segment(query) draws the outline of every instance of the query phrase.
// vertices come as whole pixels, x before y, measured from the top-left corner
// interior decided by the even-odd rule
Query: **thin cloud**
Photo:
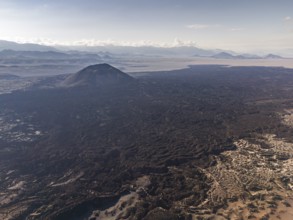
[[[184,41],[177,38],[176,38],[171,42],[158,42],[142,40],[140,41],[117,41],[110,39],[105,40],[91,39],[84,39],[73,41],[58,41],[46,38],[26,39],[25,39],[18,37],[11,38],[7,37],[8,38],[1,38],[4,40],[12,40],[18,43],[32,43],[51,46],[83,46],[87,47],[102,46],[111,46],[134,47],[145,47],[145,46],[165,48],[182,47],[196,47],[197,43],[193,41]]]
[[[189,24],[191,25],[186,25],[186,28],[193,29],[204,29],[212,27],[210,26],[212,25],[202,24]]]
[[[291,21],[292,19],[292,17],[288,16],[287,15],[284,19],[284,21]]]
[[[236,32],[241,31],[245,30],[243,29],[245,28],[231,28],[230,31]]]
[[[186,28],[191,29],[197,30],[206,29],[219,28],[223,27],[223,25],[217,24],[192,24],[188,25],[185,25]]]
[[[196,47],[197,45],[197,43],[193,41],[183,41],[177,38],[175,38],[173,42],[174,43],[169,44],[165,44],[164,47],[185,47],[183,46],[192,47]]]
[[[189,29],[199,30],[204,29],[221,28],[224,30],[228,31],[237,32],[245,30],[243,29],[245,28],[237,27],[226,27],[222,25],[216,24],[212,25],[208,24],[192,24],[184,26]]]

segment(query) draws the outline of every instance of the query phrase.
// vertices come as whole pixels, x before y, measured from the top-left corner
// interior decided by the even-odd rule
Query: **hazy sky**
[[[153,44],[170,46],[175,45],[194,44],[200,47],[239,50],[282,50],[293,49],[293,0],[0,0],[0,39],[33,42],[76,44],[89,43],[93,44],[110,43],[134,45]]]

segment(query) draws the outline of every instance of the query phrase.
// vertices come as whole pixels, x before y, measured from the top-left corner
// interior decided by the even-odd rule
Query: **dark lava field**
[[[77,219],[133,219],[153,220],[230,219],[268,219],[278,212],[278,208],[283,204],[290,208],[292,174],[282,172],[291,168],[293,133],[292,121],[293,107],[293,70],[279,67],[231,67],[214,65],[208,66],[192,66],[186,69],[163,72],[140,73],[128,75],[106,64],[102,64],[89,67],[73,75],[56,76],[42,79],[29,88],[0,95],[0,219]],[[264,171],[271,174],[271,178],[259,184],[254,177]],[[242,214],[230,205],[246,203]],[[259,160],[248,165],[253,159],[253,154],[258,154]],[[237,162],[233,160],[234,155],[244,155]],[[250,153],[240,146],[250,146]],[[268,204],[262,204],[261,201],[272,201]],[[244,184],[243,174],[248,178]]]

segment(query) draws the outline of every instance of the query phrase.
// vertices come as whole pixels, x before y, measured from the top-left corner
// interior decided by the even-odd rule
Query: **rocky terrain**
[[[175,71],[133,74],[131,77],[111,66],[103,64],[88,67],[72,75],[54,77],[40,80],[33,86],[0,95],[0,219],[145,219],[287,219],[291,219],[293,200],[292,194],[293,144],[292,112],[293,106],[293,70],[284,68],[256,67],[197,66]]]

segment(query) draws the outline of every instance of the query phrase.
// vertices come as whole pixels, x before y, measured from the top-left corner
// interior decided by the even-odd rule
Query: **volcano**
[[[104,63],[105,64],[98,64],[89,66],[85,68],[74,74],[70,75],[63,81],[62,85],[67,87],[84,86],[93,86],[112,85],[131,82],[134,80],[132,77],[116,68],[108,64]]]

